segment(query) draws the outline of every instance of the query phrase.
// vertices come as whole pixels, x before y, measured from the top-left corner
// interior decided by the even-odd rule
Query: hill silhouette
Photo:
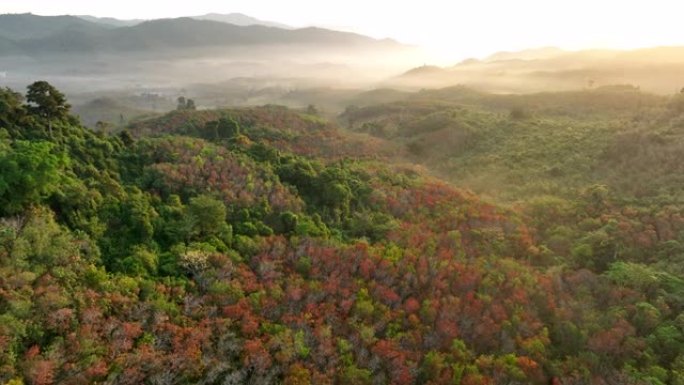
[[[192,48],[283,45],[300,44],[306,45],[358,47],[385,47],[400,46],[396,42],[385,40],[378,40],[357,34],[312,27],[293,30],[261,25],[246,25],[256,20],[243,15],[221,15],[211,14],[194,18],[187,17],[146,21],[135,25],[116,27],[98,22],[91,22],[75,16],[40,16],[28,14],[19,15],[0,15],[0,43],[14,49],[0,51],[0,55],[14,54],[19,53],[30,56],[69,52],[74,53],[114,53],[140,51],[149,52]],[[230,24],[227,20],[233,20],[242,25]],[[212,20],[196,20],[199,18]]]
[[[656,47],[626,51],[614,50],[592,50],[566,51],[555,48],[544,48],[513,52],[500,52],[481,60],[468,60],[450,67],[418,67],[388,81],[386,86],[398,86],[416,89],[427,88],[438,88],[459,85],[464,85],[485,91],[499,93],[523,93],[549,91],[590,89],[602,86],[618,84],[630,84],[651,92],[668,94],[680,89],[684,81],[684,47]]]

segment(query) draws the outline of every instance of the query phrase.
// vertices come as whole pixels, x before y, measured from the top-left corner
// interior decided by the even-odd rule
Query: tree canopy
[[[33,84],[25,100],[11,89],[0,90],[0,382],[13,384],[270,383],[297,384],[542,384],[681,385],[684,374],[684,213],[679,178],[682,139],[681,118],[666,99],[655,100],[647,126],[622,127],[633,92],[616,98],[590,94],[591,104],[566,93],[519,97],[490,94],[456,107],[447,100],[408,100],[400,107],[383,105],[348,110],[353,133],[305,112],[275,106],[176,112],[132,124],[120,133],[93,132],[69,115],[64,95],[47,84]],[[392,156],[414,143],[425,149],[423,166],[408,165]],[[540,107],[522,119],[509,113],[526,98],[534,98]],[[486,198],[433,175],[437,170],[491,194]],[[62,105],[57,114],[38,108]],[[650,180],[638,190],[629,183]],[[53,121],[56,134],[44,130]]]

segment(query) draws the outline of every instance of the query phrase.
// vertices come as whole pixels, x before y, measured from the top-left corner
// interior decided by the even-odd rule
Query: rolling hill
[[[259,25],[284,29],[292,29],[292,27],[282,23],[261,20],[241,13],[220,14],[216,13],[211,13],[203,15],[191,17],[197,20],[207,20],[221,22],[241,26]]]
[[[108,17],[96,17],[88,15],[78,15],[77,17],[90,22],[95,23],[106,26],[113,27],[120,27],[133,26],[141,23],[147,20],[142,19],[119,19]]]
[[[590,89],[608,85],[627,84],[638,86],[650,92],[669,94],[679,90],[684,83],[684,47],[658,47],[625,51],[615,50],[595,50],[565,51],[553,48],[545,48],[515,52],[500,52],[482,60],[468,60],[451,67],[418,67],[386,82],[387,86],[403,87],[412,89],[431,88],[439,88],[457,85],[464,85],[481,90],[496,93],[524,93],[548,91]]]
[[[25,41],[35,39],[41,39],[70,30],[78,30],[84,33],[91,33],[103,28],[98,25],[74,16],[52,16],[48,17],[35,15],[28,13],[26,14],[4,14],[0,15],[0,37],[11,40],[20,41]]]
[[[259,25],[288,29],[292,29],[293,28],[285,24],[274,22],[261,20],[244,14],[238,13],[223,14],[215,13],[209,13],[203,15],[195,16],[191,16],[192,19],[201,20],[207,20],[221,22],[240,26]],[[122,27],[133,26],[150,20],[140,19],[119,19],[108,17],[96,17],[88,15],[79,15],[78,17],[87,21],[113,27]]]
[[[96,128],[99,123],[104,123],[114,129],[119,129],[133,120],[137,118],[155,115],[154,111],[143,109],[142,107],[134,108],[112,98],[100,97],[83,104],[73,106],[74,114],[78,116],[84,125],[91,128]]]
[[[17,50],[26,55],[33,56],[40,56],[52,53],[115,53],[138,52],[152,53],[159,51],[211,48],[221,48],[249,46],[309,45],[331,47],[337,46],[354,47],[382,47],[386,48],[401,47],[398,43],[386,40],[377,40],[361,35],[318,28],[308,28],[292,30],[261,25],[245,25],[253,24],[248,17],[236,16],[206,15],[199,18],[213,20],[199,20],[192,18],[163,19],[147,21],[130,26],[113,27],[99,22],[90,22],[74,16],[40,16],[26,14],[22,15],[0,15],[0,37],[15,45]],[[227,20],[235,20],[243,25],[229,24]],[[0,55],[13,53],[2,50]]]
[[[276,106],[206,110],[182,110],[136,122],[119,132],[89,130],[68,114],[50,120],[22,104],[21,95],[0,88],[0,342],[0,382],[11,384],[95,383],[302,384],[374,385],[381,384],[680,385],[684,374],[684,216],[682,186],[684,143],[684,96],[666,97],[645,94],[631,87],[526,95],[494,95],[459,87],[408,95],[386,90],[365,97],[401,100],[351,109],[345,114],[353,131],[368,131],[377,138],[343,129],[315,114]],[[415,141],[424,146],[423,156],[396,158],[398,144],[416,155]],[[491,200],[466,189],[485,179]],[[453,185],[428,173],[442,170]],[[115,104],[103,99],[95,104],[107,107]]]
[[[0,37],[0,52],[16,52],[16,47],[15,43],[11,40],[4,38]]]

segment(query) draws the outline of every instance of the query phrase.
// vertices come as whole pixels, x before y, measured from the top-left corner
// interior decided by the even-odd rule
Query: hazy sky
[[[0,0],[0,13],[30,12],[43,15],[70,14],[85,14],[123,18],[155,18],[197,15],[212,12],[223,13],[240,12],[259,18],[299,26],[317,25],[350,30],[380,38],[390,37],[406,43],[422,45],[440,54],[442,59],[457,60],[469,57],[481,57],[497,51],[552,46],[570,49],[589,48],[633,48],[660,45],[684,45],[684,29],[682,25],[683,4],[677,0],[573,0],[569,1],[539,0],[392,0],[350,0],[338,1],[270,0],[162,0]]]

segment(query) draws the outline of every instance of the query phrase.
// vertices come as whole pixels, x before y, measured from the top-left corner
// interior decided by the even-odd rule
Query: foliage
[[[0,213],[7,215],[16,214],[29,206],[41,203],[52,194],[57,191],[60,183],[63,178],[61,174],[68,165],[68,158],[63,154],[55,153],[55,147],[53,143],[42,141],[16,141],[10,145],[1,144],[0,151]]]
[[[684,367],[684,270],[682,266],[684,215],[677,203],[680,193],[661,178],[642,195],[619,189],[620,173],[606,175],[599,161],[623,163],[611,143],[632,143],[612,119],[633,96],[587,95],[599,104],[591,119],[555,111],[552,101],[575,100],[567,95],[512,97],[460,93],[452,98],[482,103],[479,108],[411,99],[402,118],[391,116],[375,121],[387,141],[418,144],[428,150],[449,132],[450,142],[433,147],[447,153],[425,151],[427,165],[443,161],[465,185],[481,187],[500,202],[496,204],[427,174],[423,169],[373,157],[354,146],[369,136],[342,133],[330,124],[275,106],[241,110],[179,111],[131,126],[129,133],[112,136],[92,132],[68,116],[57,119],[21,104],[21,97],[9,89],[0,93],[0,316],[0,383],[66,383],[511,384],[680,384]],[[348,109],[355,122],[402,110],[393,105]],[[522,101],[537,100],[544,105],[523,119],[506,115]],[[502,172],[498,189],[474,183]],[[52,136],[44,131],[45,118],[57,129]],[[675,121],[666,120],[670,135],[677,136]],[[336,150],[324,156],[331,142],[339,142]],[[658,198],[654,191],[670,191],[668,198]],[[654,138],[647,146],[667,146]],[[330,138],[316,147],[315,138]],[[590,108],[582,100],[574,108]],[[653,165],[665,160],[654,155]]]

